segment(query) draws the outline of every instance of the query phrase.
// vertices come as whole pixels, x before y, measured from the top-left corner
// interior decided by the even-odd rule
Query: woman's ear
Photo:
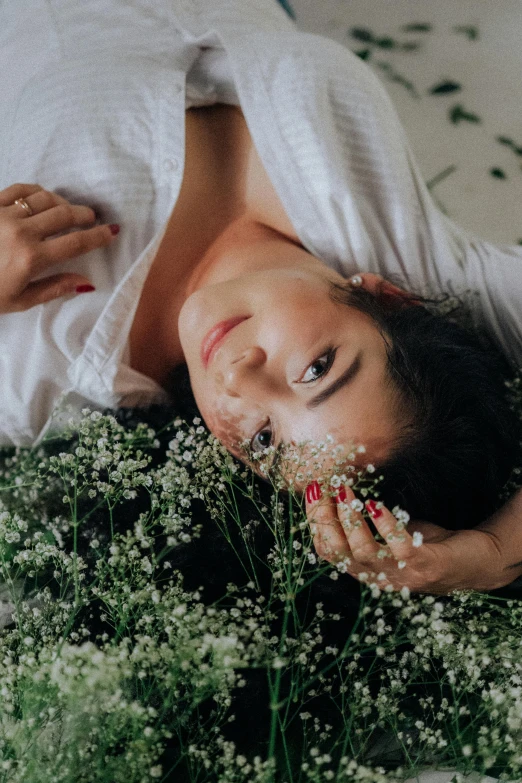
[[[359,273],[362,280],[362,287],[371,293],[382,302],[392,307],[405,307],[422,303],[417,299],[415,299],[413,295],[388,281],[379,275],[371,273]]]

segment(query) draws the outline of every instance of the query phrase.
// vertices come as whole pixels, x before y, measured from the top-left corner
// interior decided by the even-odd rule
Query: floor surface
[[[517,0],[362,0],[289,0],[299,27],[306,31],[327,36],[364,55],[367,62],[384,84],[396,107],[424,176],[437,203],[458,224],[493,242],[522,245],[522,47],[519,40],[522,27],[522,2]],[[444,84],[450,92],[431,93],[431,89]]]

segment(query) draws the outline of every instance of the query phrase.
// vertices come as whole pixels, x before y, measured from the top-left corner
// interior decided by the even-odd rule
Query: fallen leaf
[[[462,90],[462,86],[458,83],[450,81],[445,81],[431,88],[429,91],[431,95],[447,94]]]
[[[431,23],[411,23],[413,24],[404,25],[401,29],[405,32],[429,32],[433,29]]]
[[[481,119],[477,115],[467,112],[463,109],[462,105],[458,104],[451,109],[449,113],[450,119],[454,124],[458,124],[461,120],[465,120],[471,122],[477,123],[481,124]]]
[[[374,38],[373,34],[369,29],[365,28],[352,28],[350,31],[350,35],[357,40],[367,42],[374,42]]]
[[[457,26],[453,28],[453,32],[465,34],[471,40],[478,40],[478,28],[474,26]]]

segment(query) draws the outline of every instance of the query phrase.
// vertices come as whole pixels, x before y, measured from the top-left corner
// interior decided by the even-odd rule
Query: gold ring
[[[14,204],[15,204],[22,206],[28,213],[30,217],[34,214],[33,211],[28,203],[22,198],[15,200]]]

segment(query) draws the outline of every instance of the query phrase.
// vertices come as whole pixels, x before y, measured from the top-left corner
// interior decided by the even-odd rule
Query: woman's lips
[[[226,320],[222,321],[217,324],[207,333],[202,342],[201,349],[201,357],[205,369],[208,365],[212,355],[227,333],[244,320],[250,316],[239,316]]]

